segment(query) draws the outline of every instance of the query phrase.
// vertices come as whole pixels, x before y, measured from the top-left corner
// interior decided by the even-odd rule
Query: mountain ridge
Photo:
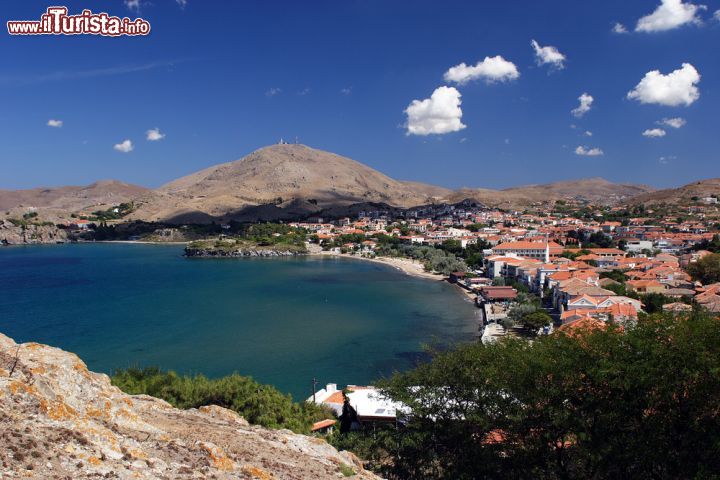
[[[336,154],[298,144],[278,144],[260,148],[237,160],[213,165],[168,182],[154,190],[113,180],[100,181],[84,187],[60,187],[48,189],[0,190],[0,209],[5,210],[33,207],[57,210],[64,209],[75,213],[90,206],[105,206],[133,200],[137,208],[126,219],[175,223],[208,223],[214,221],[247,221],[301,218],[324,212],[340,214],[354,205],[386,205],[390,207],[403,208],[442,203],[458,203],[467,199],[495,208],[517,209],[540,203],[561,200],[574,200],[603,204],[619,204],[642,195],[651,195],[657,190],[651,186],[611,182],[599,177],[540,184],[523,185],[501,189],[475,188],[452,189],[415,181],[394,179],[358,161]]]

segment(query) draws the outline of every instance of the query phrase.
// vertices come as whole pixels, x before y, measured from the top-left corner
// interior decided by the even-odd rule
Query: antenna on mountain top
[[[295,143],[296,145],[299,144],[298,136],[296,136],[295,139]]]

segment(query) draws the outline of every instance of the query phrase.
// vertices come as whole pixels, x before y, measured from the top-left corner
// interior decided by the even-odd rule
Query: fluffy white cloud
[[[282,90],[280,88],[272,87],[265,92],[265,95],[268,97],[272,97],[280,93],[281,93]]]
[[[720,9],[714,12],[714,18],[719,21],[720,21]]]
[[[445,81],[456,83],[461,85],[473,80],[482,79],[489,83],[508,81],[517,79],[520,75],[518,69],[512,62],[505,60],[501,55],[493,57],[487,57],[482,61],[473,66],[466,65],[464,62],[449,69],[444,75]]]
[[[58,128],[62,127],[63,125],[63,120],[51,119],[47,121],[47,126]]]
[[[350,95],[352,92],[352,86],[348,87],[345,87],[340,90],[341,93],[345,95]]]
[[[646,129],[642,134],[643,136],[651,138],[656,138],[663,137],[666,135],[666,131],[663,129],[659,128],[655,128],[653,129]]]
[[[406,135],[418,135],[441,134],[462,130],[467,127],[461,121],[462,115],[460,93],[456,88],[443,86],[436,89],[430,98],[422,100],[413,100],[404,112],[407,114]]]
[[[682,105],[689,106],[699,98],[700,94],[696,85],[700,80],[700,75],[693,65],[684,62],[681,68],[665,75],[656,70],[648,72],[632,91],[627,94],[627,98],[636,100],[642,103],[669,106],[678,106]]]
[[[159,128],[153,128],[155,129],[151,129],[146,132],[146,140],[151,141],[158,141],[164,139],[166,135],[160,132]]]
[[[594,134],[590,131],[586,131],[585,130],[584,135],[588,137],[592,137],[593,135]]]
[[[555,67],[561,69],[565,67],[563,63],[566,59],[566,56],[558,51],[557,47],[551,46],[547,46],[541,47],[536,40],[532,40],[531,44],[535,52],[536,61],[538,65],[550,64]]]
[[[124,4],[128,9],[136,11],[136,12],[140,10],[140,0],[124,0]]]
[[[177,4],[183,9],[186,7],[188,0],[176,0]]]
[[[596,147],[590,148],[582,146],[578,146],[575,150],[575,154],[582,156],[601,156],[605,154],[601,149]]]
[[[590,110],[594,99],[592,96],[587,93],[582,93],[578,98],[579,102],[580,102],[579,106],[572,110],[571,113],[576,117],[581,117]]]
[[[661,0],[661,3],[654,12],[639,19],[636,26],[635,30],[639,32],[653,32],[664,31],[674,29],[687,24],[699,24],[701,21],[698,15],[699,11],[707,9],[704,5],[697,5],[690,3],[685,3],[681,0]]]
[[[626,27],[622,24],[618,22],[616,22],[613,27],[612,30],[613,33],[620,34],[628,33],[628,31]]]
[[[673,118],[663,118],[661,121],[655,122],[661,125],[669,126],[673,128],[678,129],[682,127],[687,123],[686,120],[680,117]]]
[[[117,151],[124,153],[128,153],[132,151],[134,147],[131,140],[127,139],[122,142],[118,144],[115,144],[113,148]]]

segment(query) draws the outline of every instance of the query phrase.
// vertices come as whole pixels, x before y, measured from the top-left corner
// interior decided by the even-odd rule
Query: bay
[[[352,259],[314,256],[287,258],[240,259],[195,259],[182,257],[183,246],[101,243],[0,248],[0,332],[20,342],[31,341],[48,344],[79,354],[91,370],[110,373],[117,368],[152,365],[185,373],[202,373],[213,378],[237,371],[292,394],[296,400],[309,396],[313,377],[320,383],[367,384],[394,371],[409,369],[423,358],[422,343],[446,345],[475,340],[478,325],[477,310],[451,284],[413,277],[381,264]]]

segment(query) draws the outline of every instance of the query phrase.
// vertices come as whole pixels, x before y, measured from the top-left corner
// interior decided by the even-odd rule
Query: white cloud
[[[341,93],[345,95],[348,95],[352,93],[352,86],[348,87],[345,87],[340,90]]]
[[[675,156],[663,156],[659,157],[659,163],[664,165],[669,164],[669,163],[678,158]]]
[[[587,93],[582,93],[578,98],[580,103],[578,107],[572,110],[571,113],[576,117],[581,117],[590,110],[594,100],[592,96]]]
[[[616,22],[612,28],[612,32],[618,34],[623,34],[628,33],[628,31],[626,27],[622,24],[618,22]]]
[[[714,12],[714,18],[719,21],[720,21],[720,9]]]
[[[464,143],[468,140],[467,139],[466,137],[462,137],[459,141],[459,143]]]
[[[462,115],[460,93],[455,87],[442,86],[436,89],[430,98],[422,100],[413,100],[405,111],[408,118],[406,126],[408,135],[418,135],[441,134],[462,130],[467,127],[461,122]]]
[[[590,148],[582,146],[578,146],[575,150],[575,154],[582,156],[601,156],[605,154],[599,147]]]
[[[483,61],[479,62],[474,66],[468,66],[464,62],[449,69],[444,75],[445,81],[456,83],[461,85],[473,80],[482,79],[489,83],[496,82],[503,82],[517,79],[520,75],[518,69],[512,62],[505,60],[501,55],[493,57],[486,57]]]
[[[656,70],[648,72],[632,91],[627,94],[627,98],[636,100],[642,103],[669,106],[691,105],[699,98],[700,94],[696,84],[699,83],[701,77],[697,70],[690,63],[683,63],[681,68],[665,75]]]
[[[160,132],[159,128],[153,128],[155,129],[151,129],[146,132],[146,140],[151,141],[158,141],[164,139],[166,135]]]
[[[62,127],[63,125],[63,120],[51,119],[47,121],[47,126],[58,128]]]
[[[273,87],[264,92],[267,97],[272,97],[282,92],[283,91],[279,88]]]
[[[661,3],[654,12],[639,19],[636,26],[635,30],[639,32],[655,32],[671,30],[687,24],[700,24],[701,20],[698,15],[700,10],[705,10],[707,7],[703,5],[697,5],[690,3],[685,3],[681,0],[661,0]]]
[[[687,123],[685,119],[680,117],[673,118],[664,118],[660,121],[656,122],[656,124],[669,126],[673,128],[678,129],[682,127]]]
[[[124,0],[124,4],[128,9],[133,10],[137,12],[140,10],[140,0]]]
[[[128,153],[132,151],[134,148],[133,144],[132,144],[131,140],[127,139],[122,142],[118,144],[115,144],[113,148],[117,151],[124,153]]]
[[[646,129],[642,134],[643,136],[651,138],[656,138],[663,137],[666,135],[666,131],[663,129],[659,128],[655,128],[653,129]]]
[[[541,47],[536,40],[532,40],[531,44],[535,52],[536,61],[538,65],[550,64],[559,69],[565,68],[563,63],[566,59],[566,56],[558,51],[557,47],[551,46],[547,46]]]
[[[184,9],[186,6],[188,2],[188,0],[176,0],[177,4],[179,5],[181,9]]]
[[[585,130],[584,135],[588,137],[592,137],[593,135],[594,134],[590,131],[586,131]]]

